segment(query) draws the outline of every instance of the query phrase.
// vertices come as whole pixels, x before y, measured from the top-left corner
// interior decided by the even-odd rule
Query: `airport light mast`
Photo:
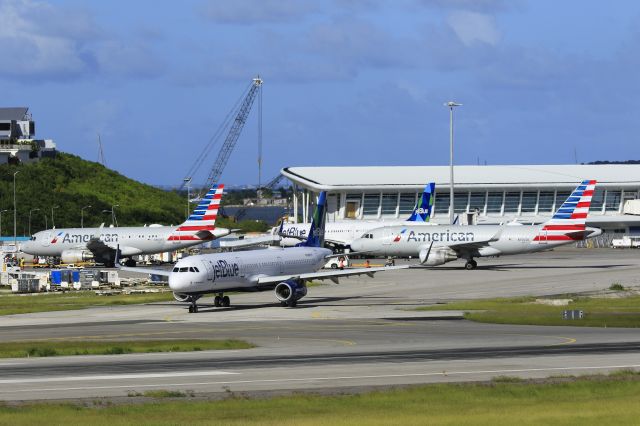
[[[462,106],[463,105],[452,101],[450,101],[444,104],[445,106],[449,107],[450,111],[450,172],[450,195],[449,218],[449,223],[452,224],[454,223],[454,183],[453,150],[454,133],[453,126],[453,111],[454,107]]]

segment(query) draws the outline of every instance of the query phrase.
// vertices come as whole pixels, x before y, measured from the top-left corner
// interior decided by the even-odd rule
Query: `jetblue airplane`
[[[347,220],[332,222],[327,222],[325,230],[325,242],[334,246],[344,247],[348,247],[352,241],[360,237],[367,231],[384,226],[403,225],[431,225],[430,221],[433,205],[435,190],[435,183],[432,182],[427,184],[423,192],[417,202],[412,213],[406,220],[382,221]],[[272,234],[281,236],[280,245],[284,247],[293,246],[306,238],[308,234],[310,225],[308,224],[286,224],[282,223],[279,227],[272,228]]]
[[[550,220],[541,225],[474,225],[466,226],[438,225],[427,228],[412,226],[399,226],[381,227],[367,232],[360,238],[352,242],[351,247],[354,251],[383,256],[418,257],[423,265],[436,266],[461,258],[466,259],[465,269],[476,269],[475,257],[507,255],[536,252],[546,250],[602,234],[601,229],[586,227],[586,220],[596,184],[596,180],[584,180],[573,192],[557,211]]]
[[[109,267],[114,266],[116,257],[126,259],[127,266],[135,266],[135,261],[130,257],[138,255],[162,253],[185,248],[228,235],[230,230],[222,228],[216,228],[215,223],[224,188],[224,184],[214,185],[202,199],[187,220],[179,226],[116,227],[48,229],[34,234],[29,241],[22,243],[20,247],[23,252],[31,255],[60,257],[63,263],[75,263],[92,259]],[[118,246],[120,251],[116,255]]]
[[[123,270],[168,276],[169,286],[173,292],[176,300],[189,303],[189,313],[198,313],[197,300],[205,294],[215,293],[214,306],[230,307],[230,298],[223,293],[233,291],[263,291],[273,289],[282,306],[295,307],[298,301],[307,294],[306,281],[329,279],[337,283],[340,277],[365,274],[371,276],[376,272],[394,269],[402,269],[409,266],[362,268],[318,272],[326,263],[328,258],[334,257],[332,251],[323,247],[326,204],[326,193],[321,191],[308,236],[304,242],[290,248],[274,247],[258,250],[196,255],[179,260],[171,271],[146,268],[121,267]]]

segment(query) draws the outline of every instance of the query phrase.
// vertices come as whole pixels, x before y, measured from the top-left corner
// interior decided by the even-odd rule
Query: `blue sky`
[[[456,164],[561,164],[579,161],[638,159],[637,136],[640,132],[640,1],[403,0],[391,1],[366,0],[304,1],[285,0],[189,1],[60,1],[0,0],[0,39],[5,63],[0,68],[1,106],[29,106],[36,122],[38,137],[55,139],[60,150],[97,160],[97,133],[101,134],[108,166],[130,177],[152,184],[177,185],[256,73],[263,78],[264,181],[286,166],[349,165],[448,165],[448,111],[442,104],[451,99],[465,104],[456,111]],[[257,116],[255,107],[222,178],[226,184],[249,184],[257,182]],[[208,172],[204,167],[194,181],[204,181]],[[216,151],[206,161],[212,164]]]

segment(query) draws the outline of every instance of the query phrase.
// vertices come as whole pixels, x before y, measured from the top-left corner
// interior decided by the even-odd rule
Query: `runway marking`
[[[470,371],[448,371],[428,373],[395,374],[377,375],[347,376],[319,377],[278,379],[239,380],[235,381],[221,381],[178,383],[146,384],[126,385],[98,386],[59,388],[26,389],[8,390],[0,390],[0,393],[36,392],[55,391],[92,390],[105,389],[163,387],[192,386],[219,385],[247,384],[256,383],[277,383],[315,381],[347,380],[362,379],[400,378],[417,377],[442,376],[482,374],[497,374],[551,371],[591,370],[635,368],[640,368],[640,364],[632,364],[630,365],[596,366],[572,367],[555,367],[523,369],[484,370]],[[53,379],[45,379],[40,381],[56,381]],[[23,383],[29,380],[16,381],[16,383]],[[228,373],[227,374],[239,374],[241,373]],[[206,373],[193,374],[193,375],[204,374]]]
[[[162,373],[149,373],[127,374],[92,375],[90,376],[69,376],[61,377],[39,378],[6,379],[0,380],[0,384],[36,383],[43,382],[53,382],[106,380],[129,379],[154,378],[177,377],[200,376],[231,375],[241,373],[214,370],[212,371],[174,372]]]
[[[547,346],[557,346],[571,344],[575,343],[578,340],[574,338],[573,338],[558,336],[547,336],[550,337],[558,338],[563,339],[567,339],[565,340],[567,341],[549,345]]]

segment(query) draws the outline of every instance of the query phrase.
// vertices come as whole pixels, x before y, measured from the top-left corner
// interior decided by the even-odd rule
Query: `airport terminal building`
[[[638,199],[640,188],[640,165],[508,165],[486,166],[464,165],[455,167],[454,186],[455,213],[462,223],[492,224],[516,221],[523,223],[540,223],[546,221],[582,180],[593,179],[598,181],[588,220],[588,225],[601,227],[605,232],[640,234],[640,215],[634,213],[627,201]],[[373,166],[368,167],[286,167],[280,172],[294,184],[293,216],[303,221],[308,220],[315,195],[321,191],[328,191],[328,220],[389,220],[408,217],[426,183],[432,181],[436,183],[435,205],[432,222],[447,223],[449,216],[449,166]]]

